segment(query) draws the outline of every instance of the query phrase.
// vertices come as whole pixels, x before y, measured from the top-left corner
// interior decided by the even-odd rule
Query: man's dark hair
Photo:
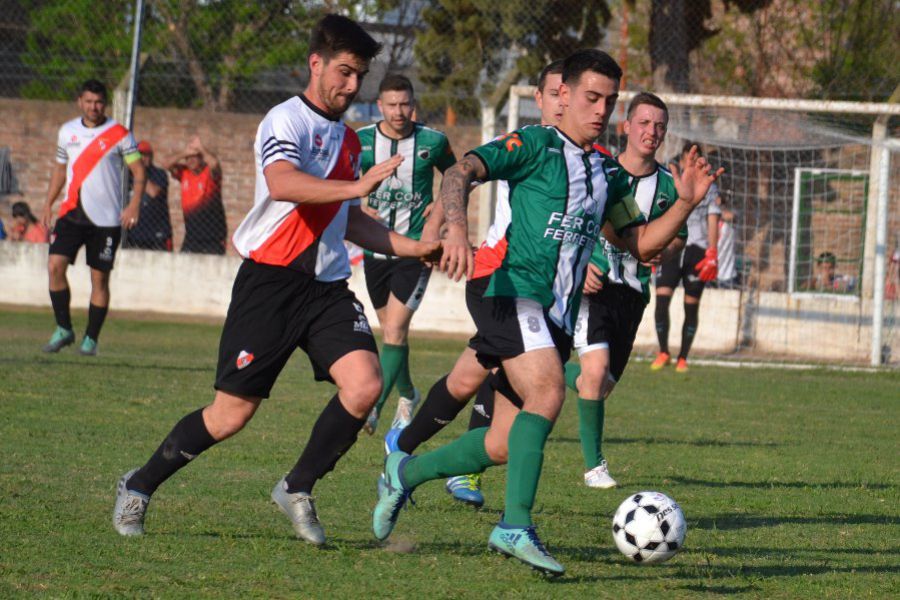
[[[409,93],[412,98],[414,95],[413,87],[409,78],[401,74],[389,73],[382,80],[379,86],[379,95],[388,91],[405,91]]]
[[[666,120],[668,120],[668,108],[664,101],[654,94],[644,91],[637,94],[630,102],[627,111],[627,119],[630,121],[635,110],[641,105],[651,105],[664,111],[666,115]]]
[[[836,256],[832,252],[828,251],[824,251],[817,256],[816,263],[819,264],[823,264],[827,263],[833,266],[837,263]]]
[[[598,73],[616,81],[621,81],[622,71],[617,62],[608,53],[595,49],[584,49],[575,52],[564,60],[562,72],[562,81],[570,86],[578,83],[583,73],[590,71]]]
[[[543,68],[539,75],[537,87],[540,92],[543,93],[547,76],[551,74],[563,74],[564,59],[559,59],[550,63]]]
[[[346,17],[334,14],[328,14],[320,20],[312,31],[309,49],[309,54],[317,54],[321,56],[327,61],[337,54],[343,52],[349,52],[355,56],[368,61],[375,57],[381,49],[381,44],[377,42],[356,22]]]
[[[106,85],[100,81],[95,79],[91,79],[84,82],[81,86],[79,93],[79,97],[86,92],[90,92],[101,96],[105,101],[108,97]]]
[[[32,213],[29,205],[23,201],[18,201],[13,204],[11,208],[13,217],[25,217],[29,222],[33,224],[37,222],[37,218]]]

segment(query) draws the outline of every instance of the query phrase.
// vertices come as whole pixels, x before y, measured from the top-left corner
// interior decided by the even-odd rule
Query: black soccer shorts
[[[414,258],[382,259],[366,256],[363,263],[367,289],[374,308],[380,309],[387,305],[390,293],[412,311],[416,311],[420,304],[430,279],[431,269],[419,260]]]
[[[348,287],[346,281],[322,282],[289,268],[260,264],[245,259],[235,279],[231,300],[221,338],[215,388],[229,393],[266,398],[285,364],[295,349],[299,347],[308,355],[316,381],[332,381],[328,371],[335,361],[352,351],[367,350],[377,354],[377,347],[362,306]]]
[[[702,295],[705,284],[699,277],[694,266],[705,257],[705,249],[696,245],[688,245],[682,252],[670,258],[657,267],[655,284],[657,288],[663,287],[676,288],[681,281],[687,295],[698,298]]]
[[[74,263],[81,245],[85,246],[86,263],[90,268],[107,273],[113,269],[116,254],[121,238],[121,227],[99,227],[90,223],[80,223],[67,215],[57,221],[52,232],[49,253],[67,257],[71,265]]]
[[[608,349],[610,374],[614,382],[620,381],[629,359],[646,304],[641,293],[627,285],[606,283],[599,293],[583,296],[575,329],[574,344],[579,356],[601,349]]]

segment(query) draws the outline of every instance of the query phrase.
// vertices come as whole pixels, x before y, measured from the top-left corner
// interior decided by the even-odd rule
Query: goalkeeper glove
[[[717,276],[717,262],[718,254],[716,248],[707,248],[704,258],[695,265],[694,269],[698,274],[699,279],[704,282],[709,282],[715,280]]]

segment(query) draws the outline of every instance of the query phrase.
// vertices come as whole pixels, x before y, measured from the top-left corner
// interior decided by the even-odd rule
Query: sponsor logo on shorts
[[[250,353],[243,349],[239,354],[236,361],[236,366],[239,371],[250,365],[254,358],[254,354]]]
[[[369,324],[365,316],[361,314],[357,320],[354,324],[353,328],[355,332],[364,333],[371,335],[371,329]]]
[[[107,236],[104,249],[100,253],[98,258],[103,261],[110,262],[113,260],[113,249],[112,247],[114,242],[112,236]]]
[[[364,312],[364,308],[363,308],[362,304],[361,304],[357,302],[353,302],[353,305],[357,312],[361,314]]]

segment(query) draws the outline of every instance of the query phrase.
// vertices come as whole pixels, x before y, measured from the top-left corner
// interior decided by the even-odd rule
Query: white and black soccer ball
[[[647,491],[634,494],[625,500],[618,508],[613,519],[612,530],[616,545],[623,554],[635,562],[650,564],[663,562],[671,558],[682,548],[687,528],[682,510],[674,500],[659,492]]]

